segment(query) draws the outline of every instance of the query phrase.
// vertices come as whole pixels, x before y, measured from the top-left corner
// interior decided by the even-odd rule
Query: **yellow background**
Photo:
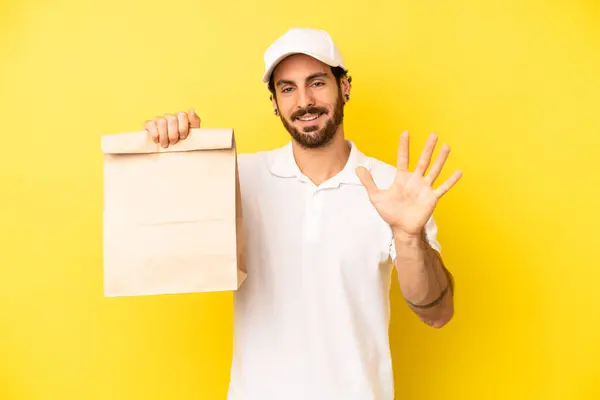
[[[260,80],[265,46],[292,25],[329,29],[342,50],[354,79],[352,97],[347,109],[347,133],[364,151],[394,164],[399,132],[407,128],[413,134],[412,153],[419,152],[427,134],[433,130],[454,148],[444,176],[461,167],[464,180],[442,201],[436,213],[445,260],[457,279],[456,318],[443,330],[434,330],[417,321],[402,303],[394,284],[392,338],[398,398],[407,400],[452,399],[600,399],[600,263],[598,259],[600,112],[600,7],[596,0],[518,1],[302,1],[140,1],[2,1],[0,13],[0,400],[62,399],[225,399],[231,353],[232,293],[105,299],[102,294],[102,159],[99,135],[139,129],[147,118],[195,106],[206,127],[235,127],[241,152],[272,148],[288,141]]]

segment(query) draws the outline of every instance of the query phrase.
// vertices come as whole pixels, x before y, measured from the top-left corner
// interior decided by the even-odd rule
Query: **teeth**
[[[314,115],[309,117],[306,116],[298,118],[299,119],[303,121],[311,121],[316,119],[317,117],[318,119],[318,115]]]

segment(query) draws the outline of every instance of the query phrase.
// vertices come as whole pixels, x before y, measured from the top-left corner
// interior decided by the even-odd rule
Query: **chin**
[[[297,144],[305,148],[321,148],[329,145],[336,135],[337,130],[336,119],[330,117],[328,113],[323,113],[313,118],[308,118],[304,121],[299,118],[290,121],[281,117],[282,122]]]
[[[316,125],[312,125],[310,126],[306,126],[298,127],[298,131],[308,136],[316,136],[323,131],[324,127],[325,126]]]

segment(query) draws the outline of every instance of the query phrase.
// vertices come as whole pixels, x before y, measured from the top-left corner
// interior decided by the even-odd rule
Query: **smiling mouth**
[[[304,122],[308,122],[313,121],[320,117],[320,116],[324,114],[320,113],[318,114],[306,114],[301,117],[297,117],[296,119]]]

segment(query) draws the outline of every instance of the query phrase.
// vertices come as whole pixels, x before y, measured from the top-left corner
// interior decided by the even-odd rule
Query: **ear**
[[[340,81],[342,93],[343,96],[345,97],[350,95],[351,86],[349,82],[347,77],[342,77]]]
[[[278,106],[276,98],[274,95],[271,95],[270,97],[272,104],[272,106],[274,110],[278,110]]]

